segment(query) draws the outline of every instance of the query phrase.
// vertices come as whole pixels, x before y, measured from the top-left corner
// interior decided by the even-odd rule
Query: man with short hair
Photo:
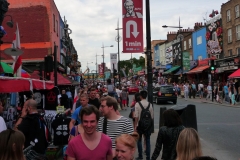
[[[60,99],[60,105],[63,106],[64,106],[64,108],[68,109],[69,107],[68,101],[68,97],[65,90],[62,90],[62,93]]]
[[[44,154],[48,146],[48,140],[50,135],[46,135],[46,131],[45,133],[46,128],[46,124],[41,123],[43,120],[40,114],[38,114],[37,107],[37,103],[35,100],[31,99],[24,103],[24,107],[23,107],[21,115],[17,121],[15,125],[15,129],[20,131],[24,134],[25,138],[25,141],[24,148],[28,148],[26,147],[30,146],[30,142],[36,142],[35,139],[37,139],[37,142],[33,148],[37,153]]]
[[[101,104],[102,103],[100,103],[98,98],[96,98],[96,89],[92,88],[90,91],[90,94],[88,95],[90,95],[88,104],[89,104],[93,105],[99,109]]]
[[[147,96],[147,91],[144,90],[140,91],[140,97],[141,101],[135,104],[135,128],[134,130],[138,132],[139,136],[138,143],[137,141],[138,149],[138,158],[135,159],[140,160],[144,159],[143,158],[142,151],[142,135],[144,135],[146,140],[146,159],[149,160],[150,160],[150,142],[151,128],[148,129],[144,131],[144,130],[141,129],[143,128],[139,128],[139,121],[141,120],[141,116],[142,108],[140,106],[141,104],[143,108],[146,109],[147,109],[150,105],[149,110],[152,119],[154,118],[153,115],[153,109],[152,104],[151,104],[146,100]]]
[[[0,132],[1,132],[7,129],[6,124],[3,118],[0,116]],[[0,114],[4,113],[3,112],[4,106],[3,108],[2,102],[0,99]]]
[[[95,106],[91,106],[83,108],[82,109],[80,115],[84,132],[81,134],[75,137],[69,142],[66,153],[68,156],[68,160],[86,159],[86,160],[90,159],[97,160],[112,160],[112,142],[110,138],[106,135],[102,133],[96,131],[100,115],[98,110]]]
[[[69,124],[69,130],[71,130],[74,126],[77,120],[78,124],[82,123],[81,122],[81,121],[78,115],[80,114],[78,113],[82,110],[81,109],[88,106],[89,99],[87,94],[83,94],[80,96],[80,100],[81,106],[76,109],[72,115],[71,120]]]
[[[116,137],[120,135],[121,134],[130,134],[133,132],[133,128],[132,124],[128,118],[122,116],[117,113],[118,108],[118,104],[115,98],[108,96],[101,98],[101,102],[100,111],[103,113],[101,114],[105,117],[100,117],[100,119],[98,123],[98,128],[97,126],[98,131],[102,132],[106,134],[110,137],[112,141],[112,145],[113,157],[115,157],[116,156],[115,151],[115,146],[116,148],[115,141]]]

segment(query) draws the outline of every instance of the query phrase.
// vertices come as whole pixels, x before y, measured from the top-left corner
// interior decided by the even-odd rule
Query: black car
[[[177,94],[173,86],[171,85],[162,85],[159,87],[155,87],[153,90],[153,102],[155,102],[157,104],[161,103],[159,102],[162,101],[166,101],[164,102],[171,101],[175,104],[177,103]]]

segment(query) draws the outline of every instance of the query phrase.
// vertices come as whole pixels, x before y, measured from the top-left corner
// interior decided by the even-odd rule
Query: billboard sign
[[[143,0],[122,0],[122,22],[123,28],[123,53],[140,53],[144,52],[143,35]]]
[[[114,65],[114,69],[118,70],[118,66],[117,53],[111,53],[110,56],[110,60],[111,70],[113,74],[113,67]]]

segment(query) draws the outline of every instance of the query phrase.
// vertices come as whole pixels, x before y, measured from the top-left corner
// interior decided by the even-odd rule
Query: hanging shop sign
[[[123,53],[140,53],[144,52],[143,33],[143,0],[122,0],[122,13],[123,37]]]

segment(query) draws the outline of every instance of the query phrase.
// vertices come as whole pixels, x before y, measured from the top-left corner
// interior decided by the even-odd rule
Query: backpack
[[[149,103],[147,108],[146,109],[142,106],[141,102],[138,102],[142,110],[141,112],[140,119],[138,123],[138,130],[144,131],[148,130],[152,127],[153,123],[153,118],[152,120],[151,114],[149,110],[150,106],[150,103]]]

